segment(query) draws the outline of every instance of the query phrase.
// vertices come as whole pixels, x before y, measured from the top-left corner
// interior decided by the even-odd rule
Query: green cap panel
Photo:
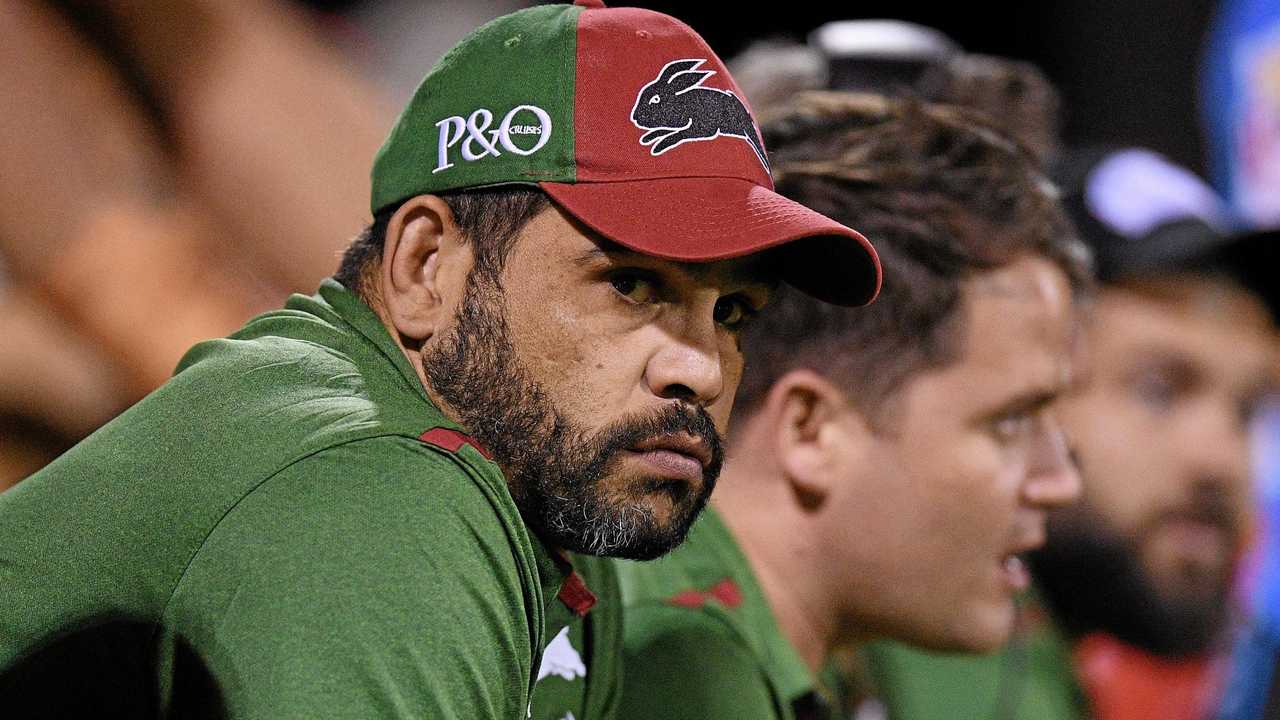
[[[377,154],[373,165],[371,207],[374,212],[418,194],[495,184],[575,181],[574,106],[578,17],[583,8],[568,4],[532,8],[499,18],[477,29],[446,54],[425,78]]]

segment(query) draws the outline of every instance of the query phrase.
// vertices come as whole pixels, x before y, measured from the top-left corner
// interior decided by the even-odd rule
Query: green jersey
[[[991,720],[1081,720],[1088,716],[1086,701],[1074,675],[1070,649],[1044,608],[1031,596],[1022,610],[1025,625],[1002,652],[983,655],[930,652],[891,642],[876,643],[867,648],[873,683],[892,720],[951,720],[955,718],[987,718]]]
[[[316,297],[293,296],[285,309],[255,318],[233,337],[196,345],[171,381],[43,470],[0,496],[0,708],[21,704],[90,709],[95,716],[118,710],[180,714],[193,709],[230,718],[525,718],[606,717],[618,699],[616,651],[620,636],[616,582],[609,564],[594,558],[569,558],[545,546],[523,522],[500,470],[479,446],[432,404],[407,359],[370,308],[338,284],[326,280]]]
[[[713,510],[708,509],[693,527],[685,543],[662,559],[644,563],[617,561],[626,611],[623,698],[620,717],[650,720],[724,718],[743,719],[814,717],[822,712],[815,677],[783,635],[748,562],[725,525]]]

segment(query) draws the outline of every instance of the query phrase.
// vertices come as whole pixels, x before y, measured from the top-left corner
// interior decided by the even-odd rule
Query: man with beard
[[[882,687],[894,718],[996,717],[1001,718],[1191,719],[1208,717],[1219,681],[1208,661],[1223,648],[1236,563],[1243,550],[1249,519],[1249,426],[1262,400],[1276,385],[1274,270],[1278,252],[1274,238],[1229,236],[1221,230],[1224,215],[1210,189],[1189,172],[1146,150],[1077,153],[1062,171],[1067,203],[1096,253],[1102,286],[1085,334],[1081,387],[1064,399],[1062,416],[1085,482],[1082,503],[1051,515],[1048,543],[1031,557],[1038,595],[1023,608],[1024,632],[1001,656],[951,659],[888,647],[877,658]]]
[[[651,558],[678,544],[715,484],[722,456],[720,441],[742,368],[739,333],[780,281],[847,306],[869,302],[880,284],[876,255],[858,233],[774,193],[757,131],[723,65],[692,30],[664,14],[585,3],[534,8],[498,19],[468,36],[425,78],[373,163],[372,226],[351,245],[334,280],[249,323],[232,337],[191,349],[170,382],[0,500],[0,699],[7,716],[421,717],[608,717],[617,699],[618,611],[606,566],[580,554]]]
[[[963,110],[867,95],[804,94],[765,126],[779,191],[833,217],[853,219],[875,236],[886,279],[875,305],[852,313],[785,291],[745,333],[747,365],[722,483],[685,544],[656,563],[619,563],[627,612],[622,715],[631,718],[826,718],[818,677],[837,647],[888,636],[948,649],[991,650],[1003,643],[1013,628],[1015,594],[1030,582],[1021,557],[1043,540],[1046,511],[1074,499],[1080,487],[1055,417],[1055,400],[1069,383],[1076,298],[1089,284],[1087,255],[1032,158],[978,117]]]

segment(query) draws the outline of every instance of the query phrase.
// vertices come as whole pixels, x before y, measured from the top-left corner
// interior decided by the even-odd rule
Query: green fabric
[[[205,676],[229,718],[291,718],[526,717],[549,624],[564,611],[556,596],[566,572],[521,520],[499,468],[467,444],[454,454],[420,442],[417,436],[434,427],[457,428],[431,404],[415,373],[370,308],[336,283],[327,280],[316,297],[293,296],[284,310],[257,317],[231,338],[200,343],[188,354],[171,381],[43,470],[0,497],[0,676],[18,678],[61,638],[92,637],[96,629],[121,622],[147,627],[160,644],[149,667],[163,708],[208,701],[194,690]],[[608,656],[616,645],[619,603],[592,611],[593,631],[611,646],[585,645],[590,653]],[[616,665],[591,665],[616,677],[590,677],[594,694],[617,695]],[[608,592],[615,581],[597,560],[585,571]]]
[[[563,720],[567,718],[586,720],[615,717],[621,697],[621,650],[623,642],[622,603],[616,575],[611,561],[600,557],[572,555],[571,560],[574,567],[597,598],[596,606],[584,617],[577,616],[563,603],[549,604],[543,642],[553,642],[557,635],[567,628],[567,642],[581,658],[586,671],[585,676],[566,677],[551,673],[539,680],[535,689],[532,710],[533,720]]]
[[[550,5],[523,10],[498,18],[472,32],[441,59],[422,82],[376,156],[373,167],[371,208],[373,212],[416,195],[453,189],[510,183],[575,182],[576,174],[574,119],[576,76],[577,22],[582,6]],[[544,110],[552,122],[546,144],[528,155],[506,150],[495,135],[508,111],[527,104]],[[436,125],[450,117],[468,119],[481,108],[492,114],[488,126],[479,134],[498,151],[492,154],[465,129],[446,138],[461,137],[446,150],[447,163],[440,163],[441,133],[448,129]],[[523,151],[532,150],[541,135],[510,134],[509,139]],[[540,125],[534,113],[525,109],[512,117],[512,125]],[[472,152],[483,156],[469,161],[461,154],[469,141]],[[485,124],[477,117],[477,130]]]
[[[981,720],[1085,720],[1088,716],[1085,700],[1073,674],[1070,652],[1060,632],[1033,601],[1032,616],[1041,619],[1015,638],[1005,650],[996,654],[978,655],[934,653],[891,642],[876,643],[867,648],[874,682],[892,720],[953,720],[960,717]]]
[[[708,509],[693,527],[685,544],[660,560],[644,563],[617,561],[626,614],[622,718],[742,718],[793,718],[792,702],[816,689],[815,677],[783,635],[746,558],[715,510]],[[672,597],[708,592],[727,579],[737,587],[742,601],[734,607],[714,597],[706,597],[696,608],[673,604]]]

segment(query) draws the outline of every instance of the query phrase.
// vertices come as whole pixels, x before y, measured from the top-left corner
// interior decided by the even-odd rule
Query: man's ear
[[[449,205],[437,195],[421,195],[404,202],[388,223],[381,267],[381,297],[388,320],[402,337],[421,343],[440,330],[449,320],[459,299],[472,263],[470,248],[456,226]]]
[[[849,482],[843,476],[848,467],[847,456],[866,442],[866,427],[860,414],[853,409],[843,391],[822,375],[807,369],[797,369],[787,373],[774,383],[765,402],[773,428],[772,435],[779,464],[799,501],[805,507],[812,510],[821,506],[839,482]]]

